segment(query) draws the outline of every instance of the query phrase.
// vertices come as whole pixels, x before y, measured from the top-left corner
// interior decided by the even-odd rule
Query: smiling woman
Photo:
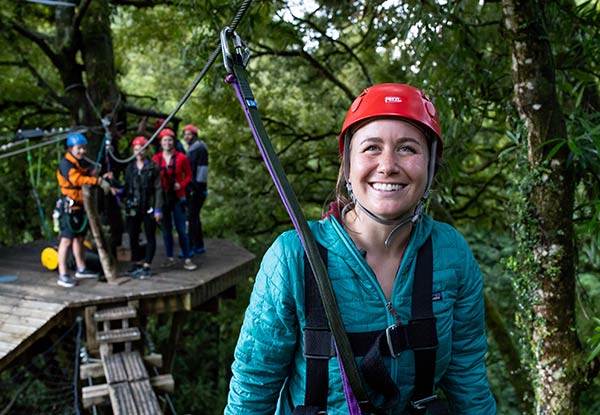
[[[399,84],[380,84],[367,89],[354,101],[347,114],[338,142],[342,159],[334,203],[323,219],[309,224],[321,251],[350,344],[369,392],[368,400],[359,402],[354,396],[357,385],[347,378],[331,335],[312,273],[306,263],[300,239],[295,231],[286,232],[278,238],[264,256],[253,290],[236,349],[226,414],[361,414],[448,414],[489,415],[497,413],[488,383],[485,364],[486,342],[483,305],[482,278],[479,268],[464,238],[451,226],[434,220],[423,212],[437,163],[442,155],[442,135],[435,107],[423,92],[411,86]],[[448,406],[436,397],[435,389],[439,386],[444,392]]]

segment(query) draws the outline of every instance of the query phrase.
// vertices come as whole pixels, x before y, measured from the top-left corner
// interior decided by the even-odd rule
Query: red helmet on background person
[[[355,99],[347,113],[338,141],[340,155],[344,154],[344,147],[345,135],[348,131],[352,132],[353,127],[362,125],[364,121],[375,118],[398,117],[408,121],[414,121],[420,129],[424,129],[428,138],[437,140],[437,160],[441,159],[443,149],[442,134],[437,112],[433,104],[424,92],[414,87],[404,84],[385,83],[372,86],[366,89]]]
[[[166,128],[162,130],[161,131],[158,135],[159,140],[162,140],[165,136],[169,136],[173,138],[175,138],[175,134],[172,129]]]
[[[139,145],[144,146],[148,141],[146,137],[142,136],[138,136],[133,139],[132,144],[131,142],[132,147],[136,147],[134,146]]]
[[[185,126],[184,125],[183,130],[184,132],[189,131],[193,134],[197,136],[198,134],[198,129],[195,125],[191,124],[189,124]]]
[[[157,119],[154,124],[155,129],[156,129],[160,128],[165,121],[165,119],[161,118],[159,119]]]

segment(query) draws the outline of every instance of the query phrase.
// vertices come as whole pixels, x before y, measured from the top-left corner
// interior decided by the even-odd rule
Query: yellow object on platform
[[[56,249],[51,247],[46,247],[48,248],[43,249],[41,255],[41,262],[43,266],[49,270],[56,270],[58,266],[58,253]]]

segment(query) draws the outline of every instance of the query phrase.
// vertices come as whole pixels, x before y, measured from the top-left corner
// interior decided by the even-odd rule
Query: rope
[[[74,408],[75,414],[80,415],[79,406],[79,402],[78,398],[79,394],[78,392],[79,386],[78,387],[79,369],[79,352],[81,344],[82,328],[82,323],[83,319],[80,315],[76,318],[77,330],[76,342],[75,353],[75,358],[74,362],[75,366],[73,377],[73,388],[74,402],[73,406]]]
[[[48,240],[51,236],[46,222],[44,211],[39,195],[37,191],[37,185],[39,182],[40,159],[38,157],[38,181],[36,182],[34,178],[33,164],[29,144],[26,148],[30,182],[32,187],[33,196],[37,206],[39,215],[40,215],[42,231]],[[30,140],[26,139],[27,143]]]
[[[146,144],[142,147],[141,151],[147,148],[181,108],[185,103],[216,60],[218,56],[222,54],[221,43],[219,38],[219,42],[215,49],[209,57],[205,65],[195,79],[175,108],[167,117],[162,124],[152,135]],[[252,0],[244,0],[237,13],[228,27],[229,30],[234,31],[249,7]],[[118,163],[128,163],[135,159],[135,154],[125,159],[118,158],[113,152],[112,148],[108,148],[107,151],[112,159]]]

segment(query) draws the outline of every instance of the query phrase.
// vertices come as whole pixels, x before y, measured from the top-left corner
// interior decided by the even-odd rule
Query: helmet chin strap
[[[435,168],[435,161],[437,146],[437,140],[433,139],[430,151],[430,158],[428,168],[428,175],[426,188],[413,213],[397,219],[386,219],[371,212],[360,203],[356,197],[348,180],[349,157],[344,158],[348,161],[345,165],[346,187],[353,203],[346,205],[341,212],[341,218],[344,223],[345,215],[352,205],[356,206],[372,220],[380,224],[388,226],[394,226],[384,241],[385,246],[389,249],[391,247],[393,239],[399,230],[404,226],[410,223],[415,224],[421,219],[425,209],[425,205],[430,193],[430,189],[433,179]],[[350,141],[348,136],[345,141]],[[347,145],[344,150],[348,150]]]

